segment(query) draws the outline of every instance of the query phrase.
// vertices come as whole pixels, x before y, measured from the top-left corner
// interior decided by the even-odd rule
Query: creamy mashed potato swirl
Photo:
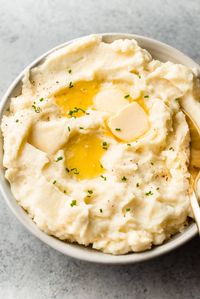
[[[135,40],[118,40],[110,44],[102,42],[101,36],[91,36],[79,40],[49,55],[42,64],[25,73],[21,95],[11,99],[10,108],[4,115],[1,126],[4,139],[4,154],[3,163],[6,170],[5,175],[10,183],[11,189],[17,201],[28,213],[41,230],[60,239],[85,245],[112,254],[124,254],[132,251],[137,252],[149,249],[154,245],[161,244],[173,234],[182,230],[187,223],[187,218],[191,214],[188,194],[189,176],[188,166],[190,153],[189,146],[190,138],[188,126],[184,115],[180,108],[181,101],[186,103],[195,102],[199,110],[199,104],[195,95],[195,73],[187,67],[169,62],[163,63],[153,59],[147,51],[139,47]]]

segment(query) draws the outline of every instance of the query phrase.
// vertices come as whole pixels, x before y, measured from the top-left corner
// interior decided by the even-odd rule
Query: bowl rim
[[[124,264],[135,263],[151,259],[167,253],[177,248],[187,242],[197,234],[197,226],[193,223],[181,233],[179,233],[165,243],[147,251],[136,253],[131,253],[123,255],[112,255],[101,252],[76,244],[67,243],[60,240],[41,231],[28,215],[18,204],[11,192],[10,186],[4,176],[4,171],[1,160],[0,183],[0,191],[8,206],[16,217],[26,228],[30,232],[46,244],[60,252],[66,255],[83,261],[87,261],[95,263],[110,264]],[[177,56],[184,61],[184,64],[190,67],[195,67],[200,69],[199,65],[190,58],[178,50],[164,43],[151,38],[140,35],[125,33],[99,33],[94,35],[102,36],[103,40],[108,41],[106,40],[126,39],[135,39],[139,44],[145,42],[163,49],[165,51],[170,52],[173,56]],[[0,123],[7,105],[13,92],[22,79],[26,71],[42,63],[45,58],[50,54],[80,39],[90,36],[90,35],[76,38],[61,44],[51,49],[38,57],[25,68],[8,87],[0,103]],[[1,138],[1,148],[2,146],[2,135]]]

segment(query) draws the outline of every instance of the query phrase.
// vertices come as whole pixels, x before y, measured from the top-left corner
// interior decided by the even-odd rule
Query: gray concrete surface
[[[171,298],[175,299],[200,298],[200,241],[197,237],[181,248],[169,254],[151,261],[135,265],[121,266],[107,266],[85,263],[71,259],[53,250],[30,234],[15,218],[6,206],[4,200],[0,197],[0,299],[42,299],[65,298],[69,299],[108,298],[166,299]],[[153,0],[149,1],[137,0],[52,0],[0,0],[0,97],[18,73],[30,62],[45,51],[72,38],[97,32],[124,32],[135,33],[159,39],[176,47],[189,55],[200,63],[200,0],[171,0],[165,1]]]

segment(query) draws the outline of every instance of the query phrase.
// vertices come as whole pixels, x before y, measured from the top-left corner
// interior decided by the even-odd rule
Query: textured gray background
[[[154,260],[136,265],[122,266],[107,266],[91,264],[73,260],[51,249],[28,233],[9,211],[3,200],[0,197],[0,299],[29,299],[74,298],[79,299],[92,298],[135,298],[139,299],[148,298],[156,299],[179,298],[183,299],[192,298],[200,298],[200,241],[197,237],[181,248],[169,254]],[[178,48],[200,63],[200,1],[174,0],[163,1],[155,0],[148,1],[142,0],[59,0],[53,1],[41,0],[0,0],[0,97],[18,73],[30,62],[45,51],[72,38],[97,32],[126,32],[144,35],[158,39]]]

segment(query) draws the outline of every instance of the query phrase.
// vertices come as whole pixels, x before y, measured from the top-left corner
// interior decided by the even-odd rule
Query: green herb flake
[[[77,201],[76,200],[72,200],[70,206],[72,207],[77,205]]]
[[[71,74],[72,72],[71,68],[70,70],[69,68],[68,73]]]
[[[128,94],[123,97],[126,99],[130,97],[131,96]]]
[[[70,126],[68,126],[68,130],[70,133],[71,129]]]
[[[136,183],[136,187],[139,187],[141,185],[138,183]]]
[[[144,194],[147,196],[153,195],[153,192],[151,190],[147,192]]]
[[[103,170],[103,166],[100,162],[100,166]]]
[[[121,131],[121,128],[115,128],[116,131]]]
[[[129,144],[128,142],[127,146],[131,146],[130,142]]]
[[[86,113],[86,111],[84,109],[75,107],[76,110],[77,108],[77,112],[80,111],[84,113]]]
[[[141,79],[141,75],[138,75],[139,79]]]
[[[66,190],[62,191],[66,194]]]
[[[39,100],[41,103],[44,99],[45,98],[40,98]]]
[[[152,163],[151,161],[151,165],[154,165],[153,161]]]
[[[85,128],[83,127],[79,127],[80,130],[83,130]]]
[[[175,148],[171,147],[168,149],[174,151],[174,149]]]
[[[100,213],[103,213],[103,210],[101,208],[99,209]]]
[[[156,190],[159,190],[161,188],[157,187]]]
[[[75,117],[74,114],[79,112],[80,111],[84,113],[86,113],[85,110],[84,110],[81,108],[75,107],[74,109],[69,111],[68,114],[68,115],[72,117],[72,116]]]
[[[41,112],[41,108],[39,106],[36,106],[35,104],[32,105],[32,107],[36,113],[40,113]],[[35,102],[34,102],[35,103]]]
[[[106,150],[107,150],[109,146],[107,142],[104,141],[102,144],[102,148]]]
[[[66,167],[65,170],[69,173],[70,172],[69,168]]]
[[[73,88],[74,86],[72,82],[69,83],[69,88]]]
[[[130,210],[130,208],[126,208],[126,212],[129,212]]]
[[[73,174],[77,174],[75,175],[79,174],[79,172],[77,168],[73,168],[69,171],[73,172]]]
[[[68,115],[72,116],[74,112],[72,111],[74,110],[70,110],[68,113]]]
[[[127,179],[124,175],[121,179],[123,181],[127,181]]]
[[[102,175],[100,177],[105,181],[108,179],[104,176]]]
[[[16,119],[16,123],[20,122],[18,121],[20,120]]]
[[[145,95],[144,98],[149,98],[149,95]]]
[[[93,190],[88,190],[86,191],[90,194],[93,194]]]
[[[179,98],[175,98],[175,101],[179,101]]]
[[[56,157],[58,158],[54,161],[57,162],[63,159],[63,157],[61,155],[60,157]]]
[[[56,180],[55,181],[54,179],[53,184],[56,184]]]

